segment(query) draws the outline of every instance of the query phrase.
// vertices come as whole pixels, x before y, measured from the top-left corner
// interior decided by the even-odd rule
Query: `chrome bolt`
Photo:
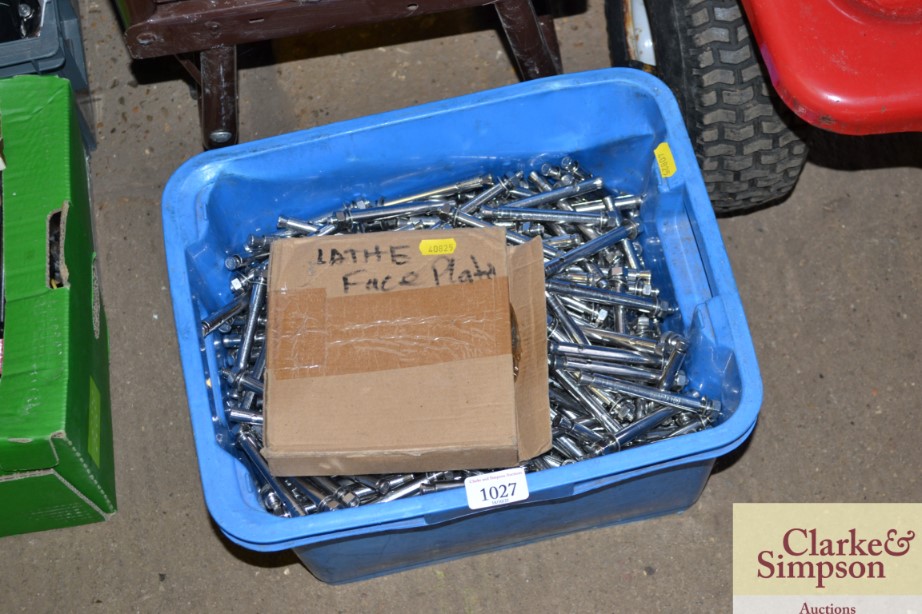
[[[603,304],[618,305],[658,317],[675,313],[675,308],[666,302],[655,299],[650,299],[616,291],[591,287],[553,279],[548,279],[546,285],[549,290]]]
[[[598,362],[591,362],[572,358],[565,356],[555,356],[550,361],[551,367],[555,369],[600,374],[616,377],[621,377],[652,384],[658,383],[661,376],[659,372],[622,364]]]
[[[417,493],[423,486],[432,482],[443,476],[449,472],[441,471],[429,474],[421,478],[415,480],[403,486],[396,488],[380,498],[375,502],[387,502],[406,497],[413,494]]]
[[[571,185],[536,194],[523,198],[505,203],[504,206],[518,208],[536,208],[548,204],[554,203],[569,197],[597,191],[603,188],[605,182],[600,178],[593,178]]]
[[[252,281],[251,292],[248,303],[248,310],[246,323],[243,330],[241,342],[238,350],[235,368],[238,373],[244,371],[249,361],[251,348],[255,337],[257,321],[265,300],[267,284],[264,275],[260,274]]]
[[[634,396],[679,409],[698,412],[706,416],[719,412],[720,408],[719,402],[655,389],[622,381],[610,377],[589,373],[581,373],[577,375],[577,380],[580,385],[594,386],[622,394]]]
[[[496,208],[481,207],[480,212],[485,218],[499,220],[545,222],[565,224],[571,223],[603,227],[609,227],[610,219],[608,213],[586,213],[556,210],[552,210],[528,208],[518,208],[512,209],[500,207]]]
[[[672,407],[664,407],[633,422],[627,426],[620,432],[614,436],[613,441],[601,449],[599,453],[604,455],[619,451],[627,444],[648,432],[663,422],[673,417],[679,410]]]
[[[660,357],[627,350],[594,345],[562,343],[551,341],[548,348],[549,353],[579,358],[585,360],[593,360],[607,362],[619,362],[629,364],[647,366],[658,368],[663,366],[664,362]]]
[[[214,312],[201,321],[202,333],[203,337],[206,337],[240,313],[245,309],[248,303],[248,298],[244,296],[236,299],[215,312]]]
[[[415,202],[356,210],[346,209],[336,212],[334,219],[340,226],[352,223],[383,220],[403,216],[429,212],[440,208],[445,205],[445,201],[439,200],[431,200],[421,203]]]
[[[633,238],[637,233],[638,225],[628,220],[626,224],[588,241],[545,264],[545,274],[549,277],[575,263],[586,259],[618,243],[626,238]]]
[[[459,212],[472,214],[476,212],[481,206],[506,193],[514,186],[514,179],[517,177],[507,177],[502,178],[492,186],[477,195],[469,201],[459,207]]]
[[[316,233],[320,230],[320,226],[310,222],[294,219],[284,216],[279,216],[277,220],[277,228],[289,230],[299,234],[303,234],[308,235]]]
[[[615,435],[624,427],[605,410],[604,406],[585,388],[580,385],[567,371],[554,371],[553,376],[563,387],[568,392],[575,397],[583,404],[590,415],[597,420],[602,427],[611,435]]]
[[[255,470],[255,477],[271,488],[279,498],[286,513],[292,516],[302,516],[306,515],[304,508],[299,504],[292,494],[269,470],[268,466],[259,451],[261,443],[248,428],[244,427],[239,430],[235,440],[238,448],[242,450]]]
[[[408,196],[389,200],[382,203],[381,207],[387,207],[415,201],[419,201],[439,196],[447,196],[459,194],[463,192],[494,184],[492,175],[487,174],[418,193]]]
[[[576,324],[572,317],[566,309],[558,296],[549,292],[545,292],[547,305],[563,331],[573,343],[588,345],[589,341],[582,329]]]

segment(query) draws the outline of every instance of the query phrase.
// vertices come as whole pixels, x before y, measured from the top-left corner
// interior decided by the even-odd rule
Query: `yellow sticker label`
[[[423,255],[445,255],[454,253],[457,244],[455,238],[447,238],[443,239],[429,239],[421,240],[419,246],[420,253]]]
[[[676,173],[677,169],[674,158],[669,145],[667,142],[662,142],[655,148],[654,152],[661,174],[665,178],[670,177]]]

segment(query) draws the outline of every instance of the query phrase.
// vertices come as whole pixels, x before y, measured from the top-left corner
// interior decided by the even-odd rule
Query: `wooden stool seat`
[[[495,7],[522,79],[531,79],[561,73],[559,50],[551,15],[537,15],[530,0],[298,0],[124,0],[118,4],[123,11],[122,18],[126,25],[125,40],[131,56],[136,59],[175,55],[200,87],[199,104],[204,147],[215,148],[236,143],[238,138],[236,45],[315,32],[487,5]],[[198,54],[197,62],[187,54]]]

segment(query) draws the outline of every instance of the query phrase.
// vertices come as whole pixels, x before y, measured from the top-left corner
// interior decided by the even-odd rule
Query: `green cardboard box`
[[[0,204],[5,302],[0,390],[0,536],[90,523],[104,520],[116,510],[106,321],[99,294],[85,152],[80,135],[71,88],[67,80],[46,76],[23,76],[0,80],[0,129],[5,167],[0,176],[3,197]]]

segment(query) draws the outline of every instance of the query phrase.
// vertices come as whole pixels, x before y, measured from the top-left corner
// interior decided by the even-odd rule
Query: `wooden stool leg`
[[[529,0],[498,0],[495,5],[497,12],[521,74],[524,79],[531,79],[558,74],[559,71],[555,63],[553,54],[538,21],[534,8]]]
[[[238,141],[237,92],[237,79],[236,50],[234,46],[221,46],[200,52],[200,78],[201,92],[199,100],[200,117],[204,147],[209,150],[234,144]]]
[[[538,15],[538,23],[552,56],[557,74],[563,73],[561,55],[559,45],[554,25],[553,16],[549,14]]]

